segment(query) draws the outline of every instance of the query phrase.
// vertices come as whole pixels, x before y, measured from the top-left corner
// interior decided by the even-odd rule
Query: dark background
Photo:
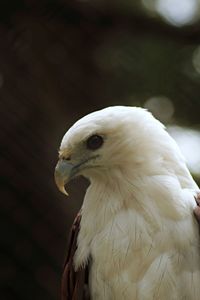
[[[60,280],[70,224],[81,205],[87,182],[81,179],[71,183],[68,189],[70,193],[68,199],[56,190],[53,175],[60,141],[66,130],[78,119],[86,113],[111,105],[119,104],[144,106],[149,108],[160,120],[169,125],[175,124],[199,130],[200,98],[200,23],[199,1],[182,1],[196,3],[195,12],[189,19],[181,21],[170,17],[159,11],[158,6],[162,1],[106,0],[52,1],[42,0],[0,0],[0,159],[1,173],[0,180],[1,186],[0,235],[1,251],[0,281],[1,285],[0,300],[21,299],[54,300],[60,298]],[[198,171],[194,176],[198,180],[199,176]],[[180,16],[185,11],[180,9]]]

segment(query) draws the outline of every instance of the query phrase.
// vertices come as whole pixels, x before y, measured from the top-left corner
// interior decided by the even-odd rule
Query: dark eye
[[[87,143],[87,148],[91,150],[95,150],[101,147],[102,146],[104,141],[102,137],[98,135],[92,135],[92,136],[88,138]]]

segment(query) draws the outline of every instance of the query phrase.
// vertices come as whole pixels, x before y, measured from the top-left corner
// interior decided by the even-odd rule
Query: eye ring
[[[86,145],[89,150],[93,150],[93,151],[98,149],[103,145],[104,141],[102,136],[98,135],[93,135],[89,137],[86,142]]]

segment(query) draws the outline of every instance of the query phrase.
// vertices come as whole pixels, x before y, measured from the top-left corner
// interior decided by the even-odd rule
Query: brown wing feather
[[[76,217],[72,226],[69,238],[67,257],[64,265],[64,269],[62,277],[61,294],[61,299],[64,300],[89,300],[88,274],[88,266],[82,269],[75,272],[73,264],[73,260],[74,256],[77,246],[77,239],[80,228],[81,214],[81,212],[79,212]]]

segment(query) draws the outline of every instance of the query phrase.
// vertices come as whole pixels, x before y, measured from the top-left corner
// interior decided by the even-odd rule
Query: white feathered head
[[[87,115],[79,120],[67,131],[62,140],[59,153],[59,161],[56,167],[55,174],[56,183],[61,191],[65,193],[64,185],[72,178],[80,174],[85,176],[92,180],[93,177],[98,177],[106,180],[106,176],[114,176],[115,172],[122,175],[127,172],[131,172],[141,176],[145,174],[156,174],[161,171],[161,165],[165,170],[169,160],[168,168],[170,168],[170,162],[176,162],[182,158],[177,146],[173,140],[165,130],[163,125],[157,120],[147,110],[137,107],[114,106],[106,108]]]

